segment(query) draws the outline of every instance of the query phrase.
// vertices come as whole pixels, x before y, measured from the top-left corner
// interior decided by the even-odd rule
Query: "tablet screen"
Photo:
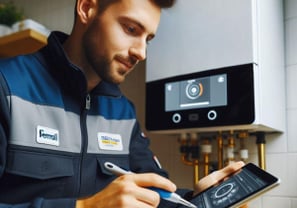
[[[278,179],[266,172],[252,164],[248,164],[242,169],[238,172],[230,177],[226,180],[218,185],[210,188],[200,194],[194,199],[194,203],[200,208],[206,207],[209,208],[221,208],[230,207],[242,201],[256,196],[260,193],[267,190],[273,186],[278,184]]]

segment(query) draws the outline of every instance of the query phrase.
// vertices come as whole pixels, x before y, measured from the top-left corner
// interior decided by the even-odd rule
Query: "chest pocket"
[[[114,175],[107,170],[106,170],[104,165],[106,162],[110,162],[128,171],[130,170],[129,161],[129,156],[127,155],[101,155],[97,157],[97,159],[98,165],[102,173],[106,175]]]
[[[55,155],[49,154],[45,154],[33,152],[29,152],[21,150],[8,150],[8,159],[6,167],[6,172],[17,175],[22,176],[29,177],[37,179],[50,179],[59,177],[72,176],[74,175],[73,159],[70,157]]]

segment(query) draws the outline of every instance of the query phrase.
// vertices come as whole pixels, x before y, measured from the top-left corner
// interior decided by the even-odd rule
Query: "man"
[[[75,21],[73,30],[69,36],[59,32],[53,32],[48,39],[48,45],[36,53],[0,61],[0,114],[1,118],[0,135],[0,208],[9,207],[79,208],[138,207],[174,207],[179,205],[164,202],[160,203],[159,195],[145,187],[158,187],[172,192],[176,191],[175,185],[167,179],[167,173],[156,165],[149,147],[149,140],[143,136],[136,118],[133,106],[119,91],[118,84],[124,81],[126,75],[131,72],[135,65],[146,58],[146,45],[154,38],[160,19],[161,9],[172,6],[173,0],[77,0]],[[241,162],[237,163],[202,180],[193,194],[215,183],[242,166]],[[138,174],[125,175],[117,178],[104,169],[104,164],[107,160]],[[178,193],[184,196],[192,197],[193,193],[188,190],[177,190]]]

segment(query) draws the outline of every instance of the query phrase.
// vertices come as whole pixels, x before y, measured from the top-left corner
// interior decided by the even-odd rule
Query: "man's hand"
[[[76,208],[114,208],[112,207],[122,208],[126,207],[133,208],[150,208],[157,207],[160,201],[159,194],[145,187],[155,187],[163,189],[172,192],[176,192],[176,186],[172,182],[165,178],[156,174],[148,173],[144,174],[130,174],[121,176],[117,178],[110,184],[106,188],[94,195],[88,198],[77,200]]]
[[[223,180],[229,175],[236,172],[237,171],[242,167],[244,166],[244,162],[240,161],[238,162],[234,162],[222,169],[214,172],[203,178],[199,181],[195,188],[194,195],[195,195],[218,183]]]

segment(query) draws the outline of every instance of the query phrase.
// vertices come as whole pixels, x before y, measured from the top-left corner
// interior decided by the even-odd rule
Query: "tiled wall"
[[[280,135],[272,135],[267,137],[267,169],[278,176],[282,179],[282,185],[249,204],[251,208],[297,208],[297,91],[297,0],[284,0],[285,28],[286,67],[287,121],[287,131]],[[51,29],[69,32],[73,21],[73,5],[76,0],[61,0],[57,1],[49,0],[13,0],[23,7],[27,16],[42,23]],[[192,188],[192,168],[184,165],[180,162],[179,146],[176,136],[155,135],[148,133],[151,139],[151,146],[154,152],[158,155],[163,167],[169,171],[171,178],[178,186]],[[145,72],[145,67],[142,63],[127,79],[122,86],[125,93],[135,103],[141,125],[144,127],[144,108],[145,104],[144,100],[145,88],[144,82]],[[251,156],[251,161],[257,162],[255,143],[255,139],[251,138],[248,143]],[[0,0],[1,3],[7,0]],[[277,99],[277,94],[274,98]]]
[[[297,91],[296,93],[297,85],[297,0],[285,0],[284,3],[285,15],[284,19],[285,23],[285,35],[286,39],[285,44],[286,52],[286,68],[287,100],[287,142],[288,147],[287,152],[281,153],[278,159],[280,164],[286,163],[286,171],[284,171],[283,177],[287,182],[287,186],[284,190],[284,194],[280,194],[280,200],[283,200],[287,208],[297,208],[297,181],[296,177],[297,169],[297,107]],[[282,168],[275,165],[275,168]]]

